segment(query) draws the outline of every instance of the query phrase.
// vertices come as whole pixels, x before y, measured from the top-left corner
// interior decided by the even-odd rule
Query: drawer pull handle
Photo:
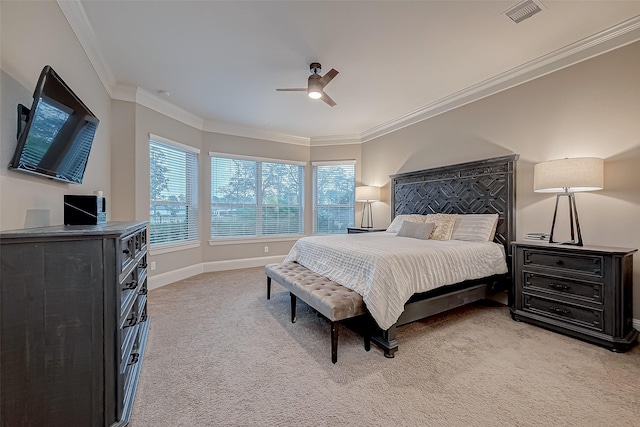
[[[556,264],[558,265],[562,265],[565,263],[561,260],[556,260]]]
[[[139,353],[133,353],[130,355],[130,359],[127,365],[129,366],[130,365],[136,364],[139,360]]]
[[[130,250],[128,248],[124,248],[122,252],[127,255],[131,254],[130,253]]]
[[[552,306],[548,306],[549,311],[562,314],[566,314],[565,315],[570,313],[570,310],[563,308],[556,307]]]
[[[593,262],[593,272],[596,274],[600,274],[601,272],[600,264],[600,260],[599,259],[595,259]]]
[[[129,290],[134,289],[136,288],[138,283],[136,280],[132,280],[131,282],[125,284],[122,289],[125,290]]]
[[[145,287],[143,288],[141,288],[138,293],[140,295],[147,295],[148,291],[149,290]]]
[[[570,290],[571,288],[570,286],[563,284],[549,283],[549,287],[557,289],[566,290]]]
[[[124,328],[131,327],[137,324],[138,320],[135,314],[136,313],[132,313],[129,318],[127,318],[125,323]]]

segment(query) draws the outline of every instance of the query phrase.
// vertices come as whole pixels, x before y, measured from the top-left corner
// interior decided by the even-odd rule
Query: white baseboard
[[[216,261],[203,263],[204,272],[210,272],[230,270],[265,266],[271,263],[282,263],[286,257],[284,254],[280,256],[273,256],[242,259],[221,261]]]
[[[186,267],[149,277],[148,282],[148,289],[154,289],[206,272],[212,272],[239,269],[264,266],[271,263],[280,263],[284,261],[285,257],[284,255],[276,256],[252,258],[232,260],[206,262]]]
[[[148,277],[148,288],[149,290],[158,288],[195,275],[203,273],[203,264],[201,263],[168,272]]]

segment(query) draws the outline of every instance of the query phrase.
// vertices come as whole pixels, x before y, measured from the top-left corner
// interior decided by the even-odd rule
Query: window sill
[[[152,256],[157,255],[179,251],[184,250],[192,249],[200,247],[201,243],[199,240],[195,242],[191,242],[172,244],[159,245],[155,247],[150,247],[149,254]]]
[[[279,242],[296,241],[305,235],[288,235],[286,236],[260,237],[238,238],[228,238],[212,240],[208,242],[210,246],[228,245],[241,244],[262,243],[273,242]]]

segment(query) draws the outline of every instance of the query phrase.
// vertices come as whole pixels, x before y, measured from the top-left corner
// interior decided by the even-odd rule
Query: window
[[[198,240],[197,171],[197,157],[200,150],[153,135],[150,135],[150,246],[159,245],[194,242]]]
[[[210,153],[211,159],[211,239],[289,235],[304,235],[303,191],[304,187],[304,163],[294,162]]]
[[[313,162],[314,201],[313,205],[314,213],[313,230],[314,234],[335,234],[346,233],[348,227],[354,227],[355,205],[355,161],[341,161],[339,162]]]

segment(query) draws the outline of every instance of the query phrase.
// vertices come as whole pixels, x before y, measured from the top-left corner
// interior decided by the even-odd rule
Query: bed
[[[305,267],[361,294],[372,316],[377,333],[372,334],[372,341],[382,348],[386,357],[393,357],[398,348],[396,327],[485,298],[510,286],[511,242],[515,235],[515,166],[518,155],[501,157],[390,176],[392,217],[410,214],[497,214],[498,218],[493,242],[472,242],[425,240],[396,237],[395,233],[378,232],[335,236],[311,236],[299,240],[288,255],[287,261],[296,261]],[[423,265],[431,265],[427,272]]]

